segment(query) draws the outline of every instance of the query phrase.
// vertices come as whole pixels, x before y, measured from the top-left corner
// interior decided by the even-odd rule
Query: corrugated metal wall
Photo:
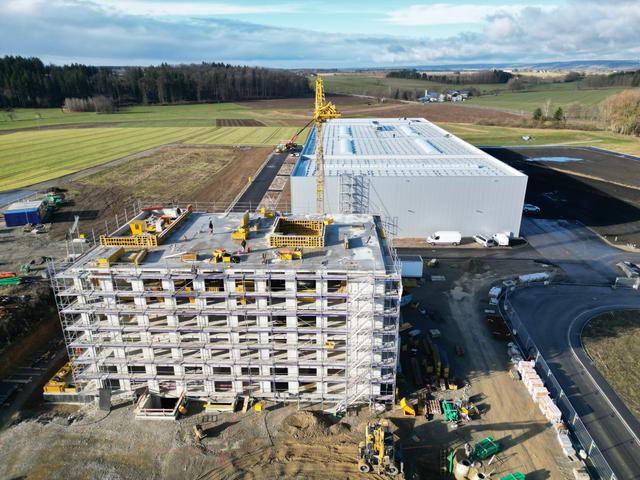
[[[424,237],[438,230],[451,230],[460,231],[464,237],[480,233],[512,232],[519,234],[527,177],[523,176],[479,177],[435,177],[369,177],[369,203],[373,212],[389,217],[397,217],[397,237]],[[292,208],[294,213],[315,213],[315,179],[307,177],[292,177]],[[326,188],[326,209],[328,213],[340,211],[340,177],[327,177],[325,182]]]

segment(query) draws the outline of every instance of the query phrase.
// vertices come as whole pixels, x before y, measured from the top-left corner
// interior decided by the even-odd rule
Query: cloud
[[[640,2],[617,1],[613,3],[591,1],[567,3],[553,9],[532,7],[513,9],[493,8],[490,13],[483,9],[478,29],[442,38],[424,36],[404,37],[381,34],[330,34],[320,31],[275,27],[232,19],[219,12],[215,15],[195,15],[195,9],[188,15],[146,15],[121,11],[114,6],[129,4],[123,0],[10,0],[0,8],[0,29],[3,33],[0,54],[39,56],[46,61],[63,62],[79,62],[108,65],[139,65],[209,61],[282,67],[336,67],[445,64],[450,63],[489,63],[549,60],[638,58],[640,54],[637,27],[640,23]],[[172,5],[174,9],[177,2],[145,2],[134,0],[137,4]],[[280,8],[284,3],[279,4],[259,8]],[[192,1],[181,5],[198,5]]]
[[[293,4],[239,5],[235,3],[207,3],[188,1],[184,2],[176,1],[169,1],[117,0],[93,0],[94,4],[98,5],[108,11],[115,11],[126,14],[133,15],[164,16],[213,16],[259,14],[280,13],[289,13],[299,9],[299,5]]]
[[[414,26],[457,25],[466,24],[477,23],[497,13],[513,14],[517,14],[527,7],[519,5],[508,5],[510,4],[498,5],[437,3],[435,4],[428,4],[414,5],[401,9],[390,11],[387,15],[386,21],[397,25]],[[547,9],[550,7],[543,6],[538,7]]]

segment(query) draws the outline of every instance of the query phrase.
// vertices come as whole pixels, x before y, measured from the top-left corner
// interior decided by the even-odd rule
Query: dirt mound
[[[293,438],[299,439],[306,438],[311,438],[339,433],[330,417],[324,414],[306,411],[298,411],[285,418],[282,425],[282,431]]]

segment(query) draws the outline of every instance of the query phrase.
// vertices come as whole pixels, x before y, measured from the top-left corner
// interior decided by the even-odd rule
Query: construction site
[[[54,258],[43,258],[37,270],[51,282],[66,351],[39,356],[32,369],[53,370],[37,387],[37,401],[18,388],[26,406],[1,418],[9,426],[0,432],[0,462],[9,478],[142,478],[253,479],[282,478],[529,480],[597,478],[582,444],[567,424],[576,420],[560,409],[536,360],[519,342],[500,306],[506,291],[536,280],[565,279],[565,272],[524,241],[515,242],[521,231],[527,176],[422,118],[342,118],[335,105],[325,98],[322,80],[317,76],[313,118],[258,166],[256,152],[233,151],[238,163],[254,155],[247,183],[219,165],[222,204],[203,186],[194,201],[133,199],[130,194],[144,174],[122,175],[126,201],[135,200],[110,225],[97,213],[82,233],[77,214],[70,230],[54,229],[53,234],[67,237]],[[439,230],[454,230],[462,236],[503,234],[508,243],[490,250],[473,241],[458,248],[424,247],[425,237]],[[34,216],[38,206],[15,205],[16,218]],[[295,143],[306,127],[313,126],[304,146]],[[153,189],[172,188],[164,177]],[[59,455],[73,448],[73,459]],[[110,214],[117,207],[106,201]]]
[[[147,209],[112,235],[100,238],[101,246],[70,265],[61,267],[52,275],[73,370],[73,381],[80,384],[79,395],[104,389],[120,392],[148,388],[149,393],[179,399],[186,396],[216,403],[234,403],[238,396],[310,403],[336,404],[342,410],[358,403],[392,403],[394,398],[399,306],[401,285],[397,262],[377,218],[361,215],[325,217],[285,217],[271,212],[217,215],[195,212],[187,209]]]

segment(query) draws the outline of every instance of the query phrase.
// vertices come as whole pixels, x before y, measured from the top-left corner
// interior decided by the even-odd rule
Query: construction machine
[[[381,420],[368,423],[365,430],[365,442],[361,442],[359,446],[359,457],[358,468],[361,473],[368,473],[372,471],[379,475],[387,475],[393,477],[397,477],[401,475],[403,470],[403,465],[400,459],[400,452],[395,442],[387,420]]]
[[[300,147],[296,142],[297,138],[315,119],[311,119],[308,123],[294,134],[287,142],[278,144],[276,147],[276,153],[282,153],[286,151],[290,151]]]

